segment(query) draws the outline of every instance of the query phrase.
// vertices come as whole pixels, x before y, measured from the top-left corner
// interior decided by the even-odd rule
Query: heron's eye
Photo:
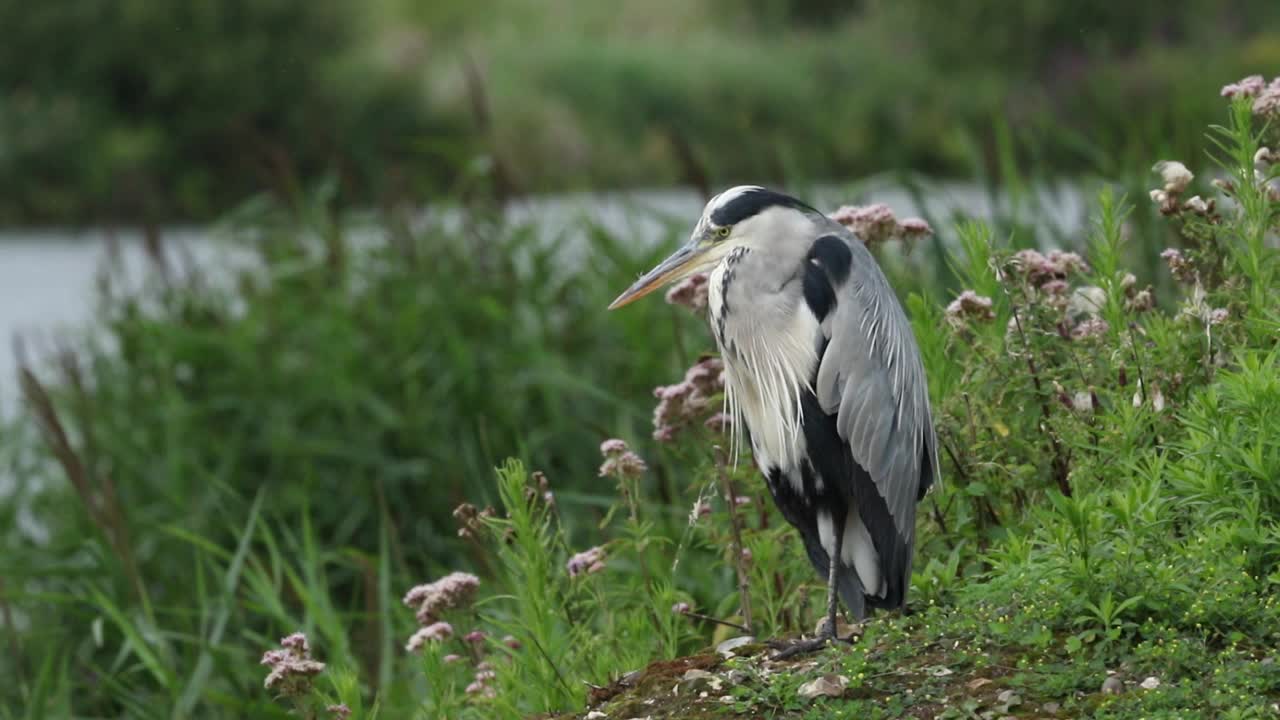
[[[730,234],[731,228],[727,226],[725,227],[721,227],[716,230],[716,235],[721,239],[727,238]]]

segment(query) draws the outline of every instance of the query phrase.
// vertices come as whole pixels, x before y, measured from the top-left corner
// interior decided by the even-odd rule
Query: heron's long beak
[[[703,264],[699,262],[705,254],[706,248],[695,243],[691,243],[682,247],[640,278],[608,306],[610,310],[622,307],[670,283],[684,278],[697,272]]]

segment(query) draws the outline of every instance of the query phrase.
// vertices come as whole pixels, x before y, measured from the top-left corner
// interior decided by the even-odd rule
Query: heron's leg
[[[827,599],[827,622],[825,626],[818,634],[818,638],[825,640],[835,638],[837,634],[837,612],[838,604],[837,589],[841,567],[840,560],[844,530],[844,525],[843,521],[836,526],[834,540],[834,552],[830,556]]]
[[[841,569],[840,559],[844,528],[843,519],[834,527],[834,547],[829,558],[829,566],[826,622],[813,639],[797,641],[774,655],[772,659],[781,660],[816,651],[824,647],[828,642],[839,639],[837,631],[838,585]]]

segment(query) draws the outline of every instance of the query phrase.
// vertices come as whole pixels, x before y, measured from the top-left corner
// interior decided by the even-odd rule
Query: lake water
[[[97,278],[107,256],[109,238],[104,231],[0,230],[0,338],[8,344],[20,337],[33,356],[57,340],[73,340],[92,329]],[[580,230],[585,219],[643,243],[656,243],[670,238],[670,228],[690,227],[702,209],[703,199],[691,190],[664,190],[628,192],[571,194],[529,198],[512,204],[505,213],[511,222],[534,222],[545,239],[566,244],[566,257],[578,257],[590,235]],[[956,213],[985,219],[1010,208],[994,206],[988,195],[972,184],[930,184],[922,208],[910,194],[888,183],[871,180],[845,187],[823,186],[805,195],[816,207],[832,210],[840,204],[854,202],[885,202],[901,217],[924,215],[943,225]],[[216,279],[225,270],[248,261],[249,252],[201,228],[170,228],[160,233],[169,256],[187,255],[207,275]],[[1039,189],[1024,207],[1023,215],[1034,213],[1034,223],[1060,237],[1076,235],[1084,221],[1086,205],[1081,192],[1071,188],[1049,190]],[[114,241],[124,277],[131,284],[141,283],[152,270],[141,234],[117,231]],[[0,347],[0,417],[11,417],[17,406],[16,358],[9,347]],[[359,233],[360,241],[379,242],[376,230]]]

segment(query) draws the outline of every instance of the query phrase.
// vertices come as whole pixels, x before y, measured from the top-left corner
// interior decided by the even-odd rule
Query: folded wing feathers
[[[836,288],[836,308],[822,325],[829,341],[817,377],[817,396],[825,412],[838,412],[837,429],[849,443],[856,460],[868,470],[880,495],[884,498],[899,532],[909,543],[914,536],[914,507],[921,478],[921,463],[926,433],[930,436],[927,388],[909,323],[870,254],[858,242],[851,243],[856,259],[846,282]]]

